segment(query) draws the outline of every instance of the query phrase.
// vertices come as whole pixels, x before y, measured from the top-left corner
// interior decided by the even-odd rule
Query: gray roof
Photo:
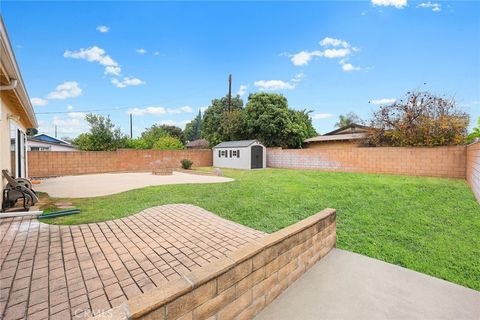
[[[304,140],[305,143],[315,142],[328,141],[349,140],[355,140],[362,139],[366,137],[366,133],[354,133],[352,134],[346,134],[330,135],[318,136]]]
[[[240,141],[229,141],[223,142],[215,146],[214,148],[232,148],[243,147],[247,147],[256,142],[259,142],[256,140],[242,140]]]

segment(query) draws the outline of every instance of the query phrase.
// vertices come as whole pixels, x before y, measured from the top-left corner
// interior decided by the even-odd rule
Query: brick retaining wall
[[[133,171],[149,171],[155,168],[180,168],[180,159],[189,159],[193,161],[193,166],[212,166],[213,162],[211,149],[181,150],[146,150],[118,149],[120,150],[109,152],[60,152],[28,151],[28,175],[31,177],[44,177],[70,175]]]
[[[267,166],[280,168],[313,169],[330,171],[370,173],[446,177],[466,179],[466,146],[452,146],[450,147],[422,148],[395,148],[391,147],[371,148],[351,148],[320,150],[322,149],[291,149],[267,148]]]
[[[216,319],[251,319],[335,246],[336,240],[336,214],[334,209],[325,209],[317,214],[272,234],[268,235],[249,245],[232,253],[226,257],[188,274],[179,279],[128,300],[127,302],[96,317],[96,319],[114,320],[127,319],[206,319],[212,317]]]
[[[480,201],[480,140],[479,142],[473,143],[467,146],[467,151],[466,172],[466,179],[470,186],[478,201]]]

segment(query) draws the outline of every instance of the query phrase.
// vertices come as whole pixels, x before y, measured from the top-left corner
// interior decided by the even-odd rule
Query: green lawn
[[[186,203],[198,205],[225,218],[259,230],[272,232],[294,223],[327,207],[337,208],[338,247],[402,266],[475,289],[480,291],[480,207],[465,181],[450,179],[380,175],[273,169],[256,171],[223,170],[225,175],[236,179],[233,183],[160,186],[134,190],[115,195],[85,199],[69,199],[83,212],[76,215],[49,220],[48,223],[65,224],[74,224],[108,220],[123,217],[153,206],[172,203]]]

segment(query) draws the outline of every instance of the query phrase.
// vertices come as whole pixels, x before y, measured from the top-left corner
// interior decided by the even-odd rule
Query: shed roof
[[[247,147],[258,141],[256,140],[242,140],[240,141],[229,141],[223,142],[215,146],[214,148],[232,148]]]

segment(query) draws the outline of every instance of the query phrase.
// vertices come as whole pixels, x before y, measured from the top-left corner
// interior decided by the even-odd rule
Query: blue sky
[[[108,116],[127,133],[129,112],[134,113],[134,135],[155,123],[175,124],[182,127],[213,99],[227,94],[227,75],[233,73],[233,93],[240,91],[245,103],[249,92],[264,90],[284,94],[293,108],[313,110],[314,125],[320,133],[332,130],[339,114],[354,112],[367,120],[377,104],[400,98],[408,91],[418,89],[455,97],[459,105],[472,116],[472,125],[480,114],[480,2],[461,2],[415,2],[404,0],[373,0],[369,1],[277,2],[3,2],[1,9],[29,94],[35,105],[41,132],[52,133],[56,124],[59,136],[75,136],[86,129],[82,111],[95,110]]]

